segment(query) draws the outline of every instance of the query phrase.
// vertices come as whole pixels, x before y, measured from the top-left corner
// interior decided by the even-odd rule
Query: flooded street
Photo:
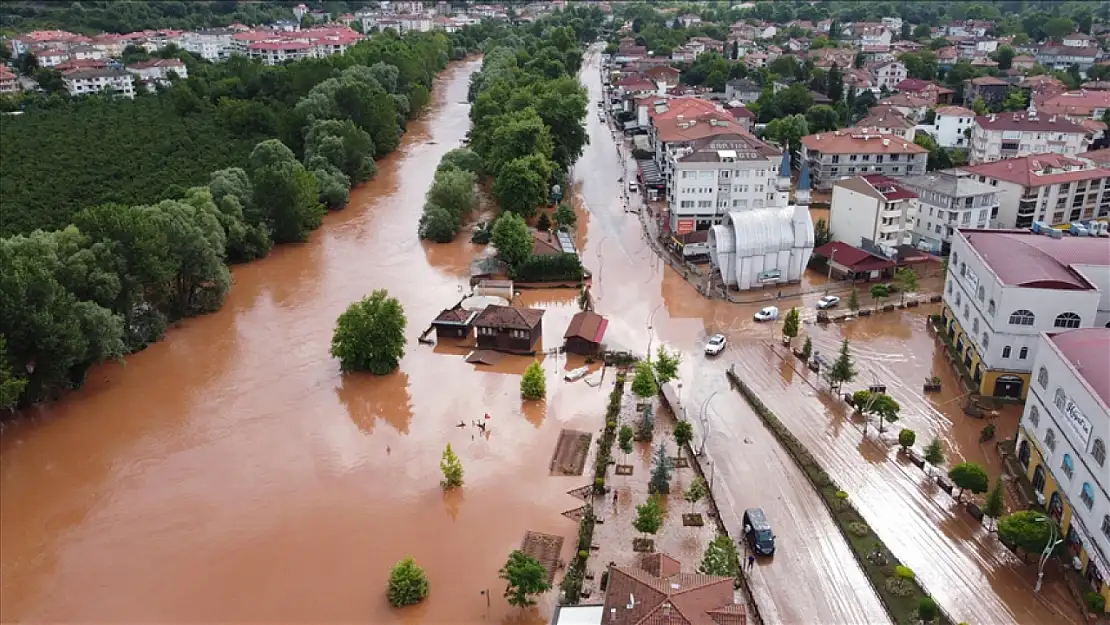
[[[85,388],[7,428],[0,437],[0,621],[229,621],[420,623],[472,622],[541,623],[551,615],[555,592],[528,612],[508,607],[497,572],[528,530],[564,536],[563,560],[570,560],[578,525],[559,514],[583,503],[566,492],[589,483],[590,477],[550,477],[549,463],[561,429],[600,430],[612,377],[599,387],[562,381],[561,371],[582,363],[547,356],[548,399],[523,406],[518,377],[531,360],[512,356],[491,367],[465,363],[459,345],[418,345],[416,338],[441,309],[453,306],[468,283],[468,264],[478,249],[464,233],[452,244],[421,243],[416,234],[421,207],[441,155],[458,145],[468,128],[467,84],[480,59],[455,64],[441,75],[427,115],[410,126],[398,151],[380,162],[378,178],[352,193],[349,208],[329,216],[307,244],[279,247],[269,258],[234,268],[235,284],[222,311],[182,323],[162,341],[126,361],[94,369]],[[953,615],[977,624],[1067,622],[1067,618],[1032,599],[1029,569],[1012,570],[1010,554],[890,450],[867,443],[840,404],[823,398],[768,345],[778,326],[754,324],[750,314],[760,307],[706,301],[646,245],[637,216],[623,211],[614,141],[591,107],[587,120],[592,143],[574,169],[578,248],[592,273],[595,306],[609,321],[609,348],[642,351],[661,342],[683,353],[681,399],[701,441],[700,408],[705,407],[716,494],[726,523],[735,531],[745,507],[764,507],[779,539],[777,555],[756,567],[752,589],[768,623],[885,624],[887,616],[815,491],[738,395],[729,391],[723,371],[731,363],[839,481],[874,528]],[[962,416],[955,381],[924,331],[924,309],[822,330],[806,324],[819,351],[832,352],[843,333],[856,342],[862,370],[890,378],[891,393],[904,405],[902,426],[917,429],[919,446],[934,433],[943,437],[950,455],[995,464],[993,448],[977,445],[980,422]],[[349,304],[380,287],[400,299],[408,317],[408,347],[399,371],[387,377],[343,376],[328,352],[335,319]],[[384,597],[389,568],[406,555],[426,569],[432,588],[427,602],[405,610],[392,610]],[[544,347],[556,347],[577,308],[572,290],[524,291],[520,304],[544,308]],[[439,454],[451,442],[465,469],[465,487],[446,496],[440,488]],[[953,409],[935,412],[920,395],[920,379],[935,372],[946,390],[935,398]],[[727,353],[707,361],[700,347],[716,331],[730,335]],[[588,55],[583,73],[593,103],[601,96],[596,55]],[[488,436],[455,424],[482,418],[492,415]],[[996,421],[1000,438],[1011,435],[1017,417]],[[804,296],[810,309],[821,293]]]

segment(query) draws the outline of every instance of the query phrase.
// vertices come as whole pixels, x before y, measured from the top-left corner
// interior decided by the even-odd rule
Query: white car
[[[754,318],[755,321],[773,321],[777,319],[779,315],[779,308],[772,306],[768,306],[755,313]]]
[[[638,183],[634,181],[629,181],[628,186],[628,191],[634,193],[638,191]]]
[[[708,356],[714,356],[720,354],[725,348],[727,341],[726,337],[721,334],[716,334],[710,337],[705,347],[705,354]]]
[[[832,308],[838,306],[840,302],[840,298],[837,296],[828,295],[821,298],[815,306],[819,309],[825,309]]]

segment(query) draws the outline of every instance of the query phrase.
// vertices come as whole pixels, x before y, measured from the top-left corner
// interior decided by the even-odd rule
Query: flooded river
[[[418,345],[416,339],[436,314],[459,299],[476,247],[464,239],[448,245],[422,244],[415,235],[423,199],[441,155],[459,144],[468,127],[467,84],[480,61],[456,63],[440,77],[427,116],[411,124],[399,150],[379,163],[379,174],[303,245],[280,247],[267,259],[235,268],[235,285],[222,311],[182,323],[162,341],[126,361],[93,370],[85,388],[7,428],[0,437],[0,621],[237,621],[414,623],[545,622],[555,594],[524,613],[505,604],[497,571],[528,530],[566,536],[562,556],[569,561],[577,526],[559,514],[582,504],[566,492],[589,482],[589,477],[549,477],[549,461],[561,428],[598,431],[607,389],[563,382],[558,372],[581,363],[547,357],[548,400],[522,406],[518,379],[529,359],[507,358],[491,368],[464,363],[459,347]],[[753,589],[770,623],[882,623],[887,616],[821,504],[795,467],[724,381],[723,366],[742,359],[777,396],[770,398],[778,410],[795,379],[764,346],[773,329],[750,323],[750,308],[706,301],[652,254],[636,216],[623,211],[614,141],[592,112],[587,119],[592,143],[574,170],[573,195],[579,215],[578,245],[593,276],[596,308],[610,319],[609,346],[643,351],[651,340],[683,351],[683,401],[692,410],[708,400],[710,456],[717,459],[715,489],[729,524],[748,506],[765,506],[783,540],[775,560],[758,566]],[[379,287],[400,298],[408,317],[408,351],[398,372],[387,377],[342,376],[328,349],[335,320],[348,304]],[[425,603],[399,612],[388,607],[384,593],[389,567],[409,555],[428,571],[432,592]],[[544,333],[549,348],[558,342],[576,308],[574,290],[526,291],[523,304],[545,308]],[[856,491],[876,499],[889,491],[867,495],[844,441],[818,455]],[[445,495],[440,488],[439,456],[450,441],[467,471],[463,490]],[[709,363],[699,351],[709,334],[725,331],[735,338],[733,349]],[[991,596],[986,612],[1004,622],[1046,614],[1003,607]],[[963,593],[986,592],[1002,578],[967,575],[955,582]],[[927,555],[913,545],[916,528],[892,548],[916,567]],[[808,408],[785,421],[812,420],[816,432],[840,427]],[[583,70],[592,103],[601,95],[595,55]],[[858,340],[902,350],[909,339],[882,335]],[[918,431],[941,431],[947,420],[930,412]],[[485,413],[492,415],[488,436],[466,425]],[[932,367],[885,364],[919,378]],[[893,513],[864,500],[865,516]],[[837,336],[816,338],[822,349],[832,349]],[[1002,566],[993,551],[978,566]],[[944,601],[957,597],[931,586]],[[953,533],[943,526],[926,534]]]

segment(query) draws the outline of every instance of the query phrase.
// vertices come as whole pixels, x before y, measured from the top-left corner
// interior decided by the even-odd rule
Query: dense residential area
[[[175,621],[792,625],[798,623],[939,624],[1110,623],[1110,181],[1110,4],[1075,0],[651,2],[408,0],[140,2],[0,2],[0,543],[0,621]]]

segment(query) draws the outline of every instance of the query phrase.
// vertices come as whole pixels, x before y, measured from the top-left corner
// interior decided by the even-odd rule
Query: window
[[[1035,428],[1039,426],[1039,411],[1036,405],[1031,404],[1030,409],[1028,415],[1030,422]]]
[[[962,304],[962,300],[961,293],[957,291],[956,296],[956,305],[959,306]]]
[[[978,289],[977,296],[980,302],[983,302],[985,299],[985,289],[981,284]]]
[[[1006,359],[1010,358],[1011,352],[1011,347],[1009,346],[1005,346],[1002,351],[1002,359]]]
[[[996,310],[996,306],[995,302],[992,298],[988,303],[988,315],[994,316],[993,315],[995,314]]]
[[[963,317],[964,315],[965,319],[969,317],[969,306],[965,304],[963,312]]]
[[[724,169],[726,170],[721,170],[719,173],[720,178],[724,179],[725,178],[729,178],[730,176],[730,170]]]
[[[1048,379],[1048,373],[1046,368],[1043,365],[1039,370],[1037,379],[1038,383],[1043,389],[1047,389]]]
[[[1019,359],[1023,360],[1027,358],[1028,354],[1028,347],[1022,347],[1019,352]]]
[[[1078,314],[1070,312],[1065,312],[1057,316],[1054,322],[1054,327],[1061,328],[1079,328],[1081,320]]]
[[[1056,438],[1054,430],[1050,428],[1046,431],[1045,440],[1045,444],[1051,451],[1055,451],[1056,442]]]
[[[1095,461],[1100,467],[1105,465],[1106,455],[1106,446],[1102,439],[1096,438],[1093,444],[1091,453]]]
[[[982,346],[985,351],[989,346],[989,336],[987,332],[984,332],[982,338]]]
[[[1080,498],[1087,508],[1090,509],[1093,507],[1094,499],[1094,494],[1092,486],[1087,482],[1085,482],[1082,487],[1081,491]]]
[[[1110,540],[1110,515],[1104,515],[1102,524],[1101,529],[1104,535]]]
[[[1074,467],[1072,459],[1070,454],[1065,453],[1063,457],[1062,463],[1061,467],[1064,473],[1069,479],[1073,477]]]
[[[1055,391],[1054,398],[1054,404],[1058,409],[1063,410],[1066,403],[1066,395],[1061,387],[1057,387]]]
[[[977,333],[979,329],[979,322],[978,318],[976,318],[973,323],[972,331],[973,333]]]
[[[1009,320],[1010,325],[1033,326],[1036,318],[1032,312],[1024,309],[1020,309],[1011,313]]]
[[[958,261],[958,255],[957,253],[953,253],[951,257],[951,263],[953,266],[957,265]],[[931,208],[930,211],[931,213]]]
[[[947,286],[947,291],[950,295],[953,291],[953,285],[952,281],[948,281]]]
[[[959,272],[961,277],[965,277],[966,275],[966,264],[964,263],[960,263],[959,270]]]

